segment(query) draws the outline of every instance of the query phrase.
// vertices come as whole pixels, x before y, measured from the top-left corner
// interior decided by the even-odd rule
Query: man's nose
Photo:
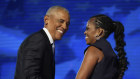
[[[66,23],[63,23],[62,27],[64,28],[62,29],[66,29],[64,30],[68,29],[68,27]]]

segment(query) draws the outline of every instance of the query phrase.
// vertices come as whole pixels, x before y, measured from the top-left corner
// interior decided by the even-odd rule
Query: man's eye
[[[60,23],[63,23],[65,21],[63,20],[59,20]]]

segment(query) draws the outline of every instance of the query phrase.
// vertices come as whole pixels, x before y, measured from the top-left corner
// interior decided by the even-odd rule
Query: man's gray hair
[[[51,7],[47,10],[46,15],[50,15],[53,11],[62,10],[66,11],[68,14],[69,12],[66,8],[59,6],[53,6]]]

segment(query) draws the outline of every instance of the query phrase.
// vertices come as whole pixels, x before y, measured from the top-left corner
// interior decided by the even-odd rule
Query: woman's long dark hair
[[[114,32],[114,38],[116,42],[116,45],[115,50],[118,52],[119,66],[120,69],[118,79],[122,79],[124,75],[124,72],[129,68],[127,67],[128,63],[126,56],[126,51],[125,53],[124,47],[126,44],[124,40],[124,25],[123,27],[122,23],[114,21],[112,19],[105,15],[97,15],[92,17],[91,16],[91,20],[93,18],[95,18],[94,23],[95,24],[97,28],[101,28],[104,29],[105,33],[104,34],[104,38],[108,38],[109,35]]]

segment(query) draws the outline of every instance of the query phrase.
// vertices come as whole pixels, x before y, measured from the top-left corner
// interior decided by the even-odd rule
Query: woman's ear
[[[100,28],[99,29],[99,37],[102,37],[104,34],[104,29]]]
[[[102,37],[104,36],[104,29],[100,28],[97,29],[96,39],[98,40]]]

